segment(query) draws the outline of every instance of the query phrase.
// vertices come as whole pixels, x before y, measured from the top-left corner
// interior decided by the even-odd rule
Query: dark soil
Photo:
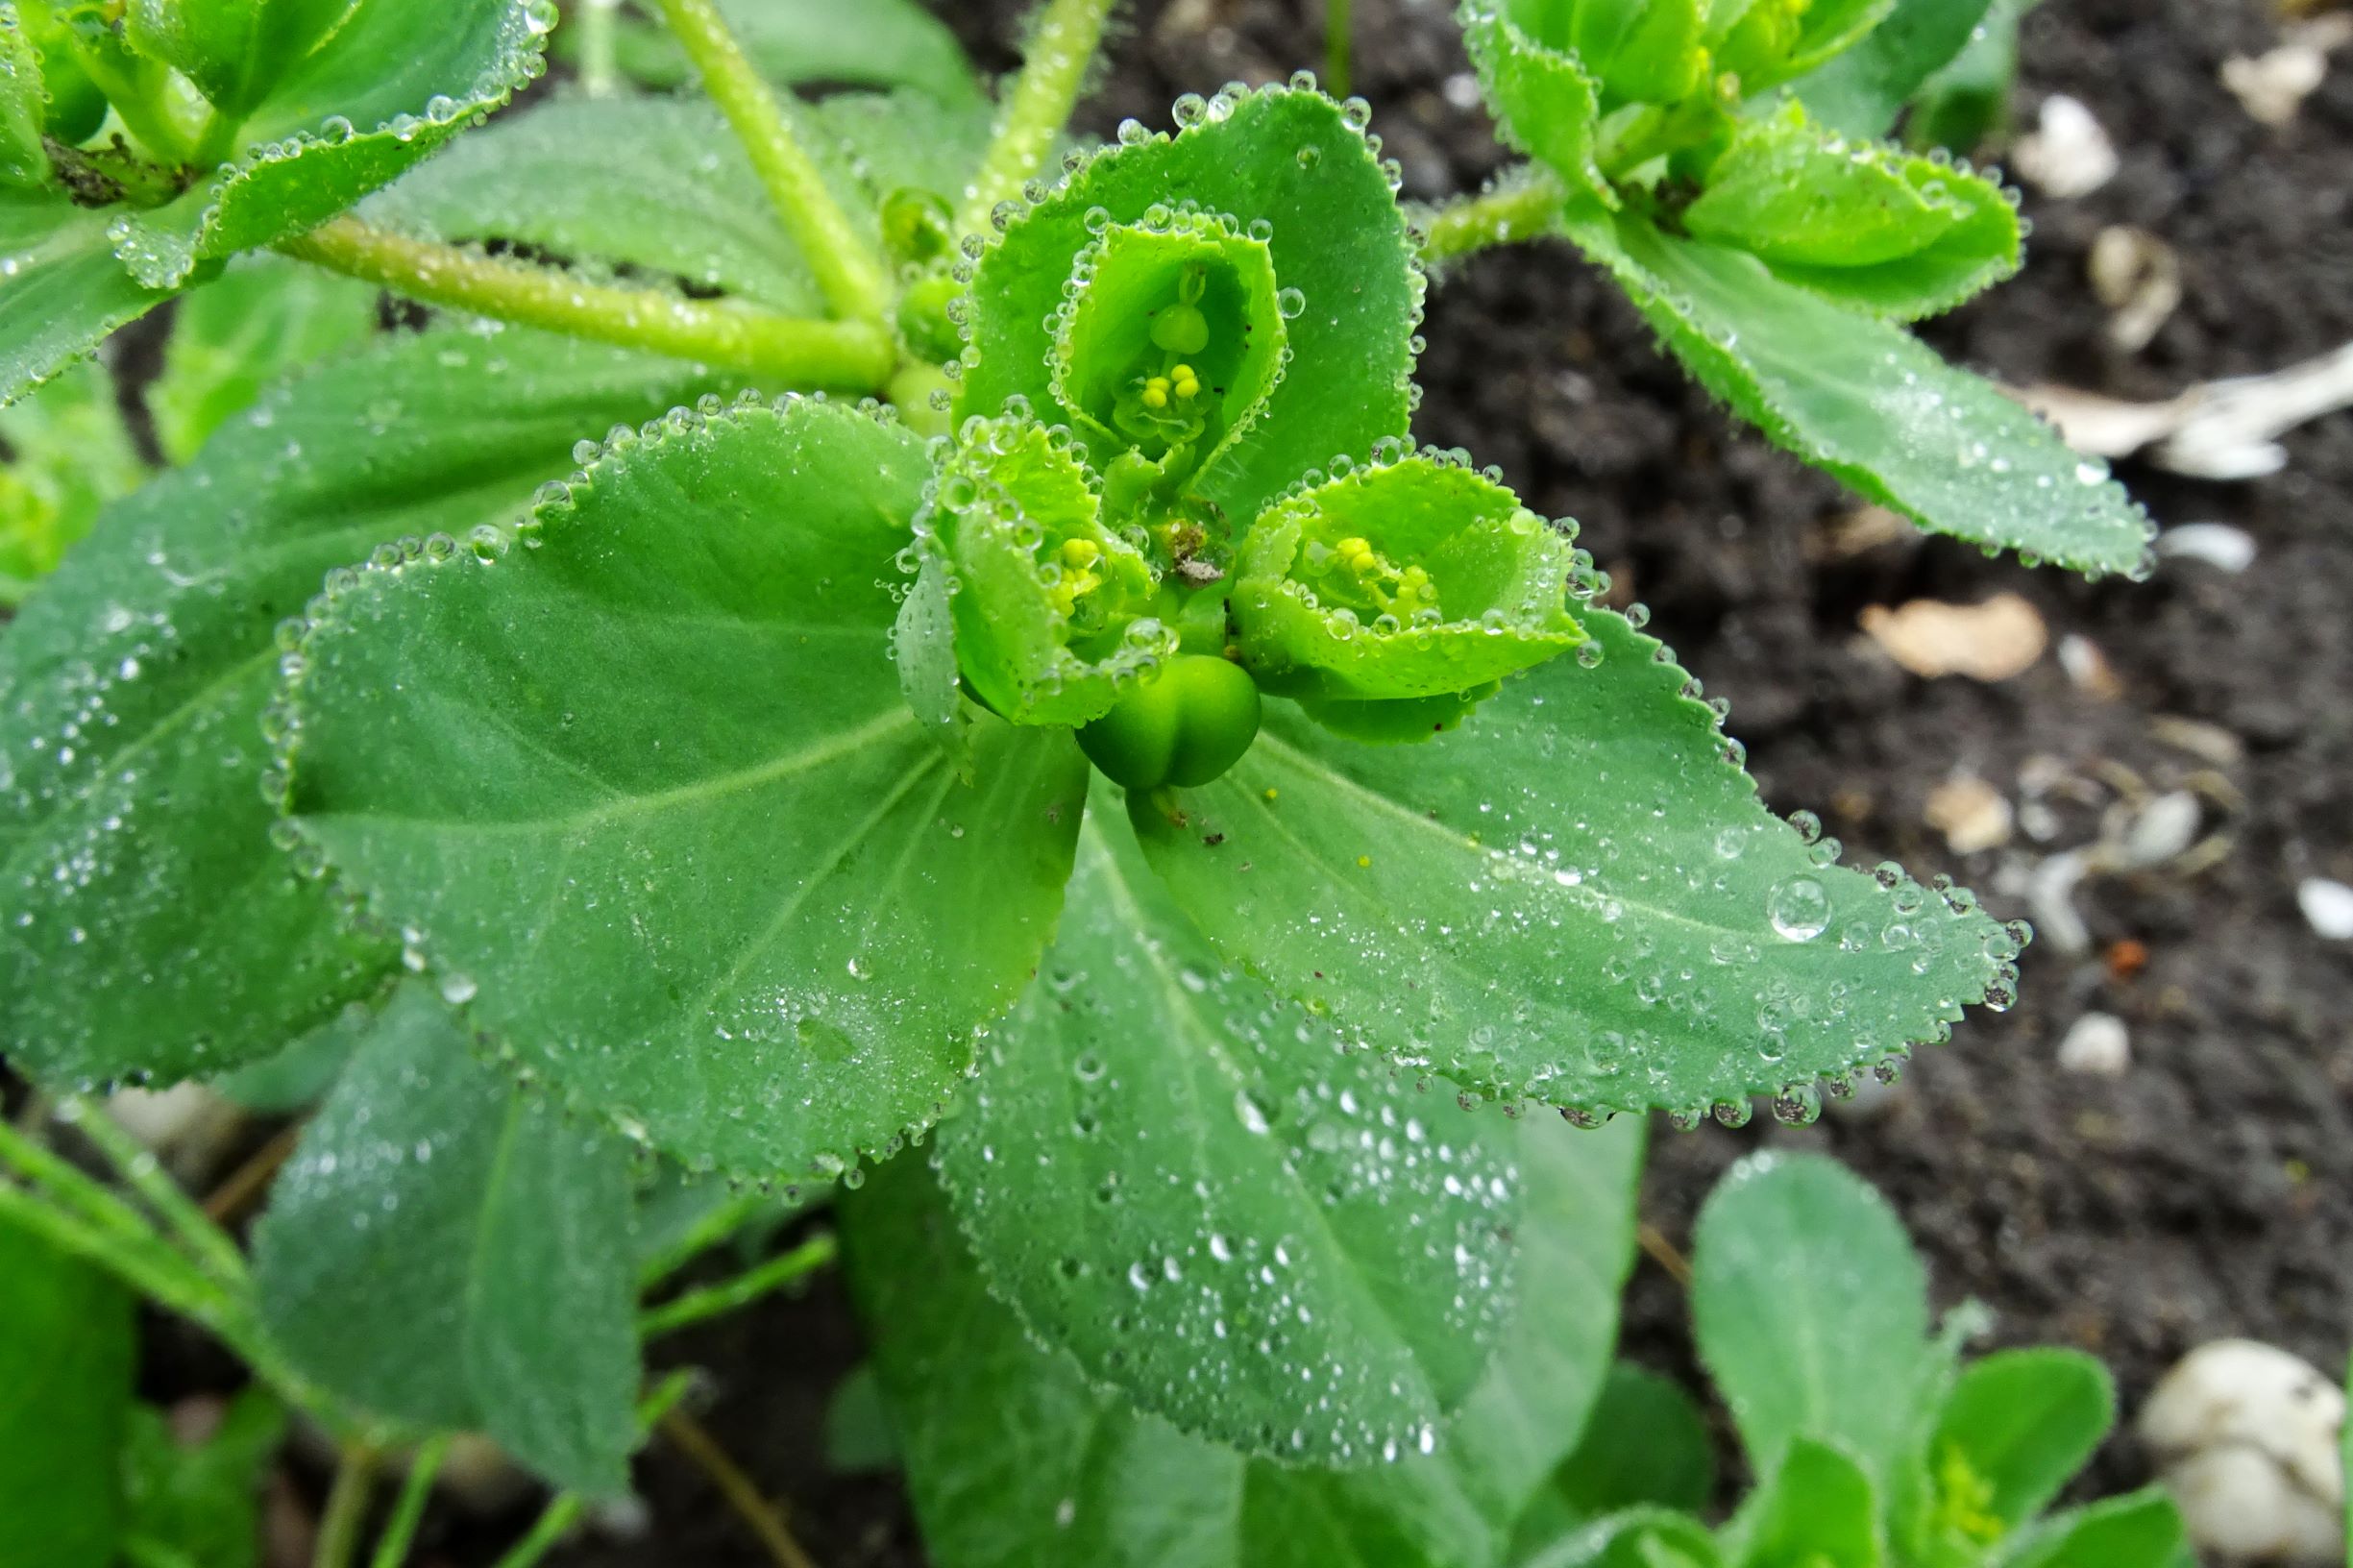
[[[1836,543],[1853,500],[1732,425],[1656,353],[1631,307],[1564,248],[1482,257],[1432,293],[1420,435],[1501,465],[1537,509],[1581,518],[1586,543],[1731,715],[1768,801],[1817,809],[1859,863],[1889,857],[1980,887],[2002,915],[2023,913],[2015,879],[2043,854],[2089,842],[2119,792],[2199,787],[2221,855],[2206,868],[2092,882],[2077,900],[2094,939],[2081,956],[2032,947],[2017,1011],[1974,1017],[1889,1093],[1809,1127],[1657,1132],[1644,1217],[1679,1244],[1715,1176],[1746,1151],[1772,1144],[1829,1149],[1889,1195],[1929,1260],[1939,1308],[1974,1296],[1997,1311],[1997,1342],[2078,1345],[2114,1368],[2128,1413],[2174,1359],[2211,1337],[2248,1335],[2334,1368],[2346,1351],[2353,1262],[2353,948],[2317,938],[2293,901],[2301,876],[2353,877],[2353,418],[2335,415],[2291,436],[2285,474],[2224,487],[2128,467],[2124,477],[2163,523],[2233,522],[2261,545],[2243,576],[2173,561],[2151,583],[2092,585],[1910,534],[1855,551]],[[2037,228],[2025,275],[1930,330],[1949,354],[2006,378],[2153,398],[2206,378],[2273,369],[2353,338],[2353,68],[2341,67],[2285,132],[2258,126],[2218,84],[2221,60],[2268,48],[2278,35],[2261,0],[2048,0],[2025,29],[2023,110],[2061,90],[2089,104],[2124,154],[2118,179],[2077,202],[2028,198]],[[702,1417],[828,1568],[920,1561],[896,1483],[831,1476],[817,1433],[830,1388],[861,1354],[835,1282],[801,1302],[774,1302],[668,1347],[711,1373]],[[1360,0],[1359,81],[1415,199],[1475,189],[1501,162],[1442,0]],[[1105,133],[1124,114],[1162,124],[1175,93],[1287,75],[1320,59],[1320,0],[1172,0],[1136,6],[1086,123]],[[2072,682],[2055,656],[2002,685],[1912,678],[1857,641],[1859,609],[1922,597],[1967,602],[2013,590],[2105,655],[2114,686]],[[640,1469],[651,1519],[640,1537],[592,1533],[550,1560],[578,1568],[767,1561],[674,1448],[657,1443]],[[2129,357],[2107,348],[2084,262],[2094,234],[2112,223],[2141,225],[2178,248],[2188,300],[2148,349]],[[1929,791],[1963,771],[2018,798],[2028,767],[2066,775],[2051,840],[1958,857],[1923,820]],[[1681,1295],[1661,1268],[1644,1263],[1630,1296],[1626,1353],[1695,1380]],[[2129,1022],[2134,1065],[2120,1080],[2062,1073],[2053,1055],[2069,1025],[2095,1007]],[[449,1563],[488,1562],[526,1514],[437,1523],[428,1544]],[[944,5],[989,63],[1002,65],[1016,0]],[[2145,1482],[2146,1462],[2123,1435],[2106,1448],[2086,1486],[2101,1492]],[[2213,725],[2200,756],[2163,719]]]

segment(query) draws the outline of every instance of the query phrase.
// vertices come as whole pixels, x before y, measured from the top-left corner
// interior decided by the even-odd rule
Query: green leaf
[[[941,462],[938,482],[915,523],[927,568],[936,562],[945,575],[958,667],[979,699],[1015,723],[1076,726],[1106,714],[1140,673],[1175,652],[1175,634],[1150,616],[1157,585],[1155,573],[1133,543],[1105,524],[1098,486],[1066,435],[1024,419],[972,420]]]
[[[719,0],[721,13],[761,73],[783,84],[915,87],[941,101],[959,104],[981,100],[974,73],[952,31],[917,0],[872,0],[850,8],[836,0]],[[694,77],[688,59],[666,30],[655,23],[627,20],[618,30],[617,54],[624,71],[648,86],[666,88],[686,86]],[[558,33],[558,54],[577,59],[576,28]]]
[[[1454,731],[1417,747],[1365,747],[1339,740],[1275,705],[1253,750],[1218,784],[1180,795],[1185,822],[1130,799],[1145,851],[1184,907],[1223,950],[1404,1066],[1441,1072],[1473,1091],[1596,1112],[1669,1110],[1744,1115],[1752,1094],[1810,1096],[1816,1076],[1848,1074],[1915,1041],[1940,1038],[1960,1008],[2007,984],[2017,941],[1956,893],[1949,903],[1910,881],[1874,882],[1766,812],[1705,707],[1657,643],[1610,611],[1581,609],[1597,663],[1559,658],[1510,683]]]
[[[2007,136],[2019,70],[2019,33],[2022,17],[2038,0],[1995,0],[1966,48],[1918,88],[1904,129],[1904,141],[1915,148],[1943,148],[1965,157]]]
[[[2038,1527],[2004,1558],[2004,1568],[2177,1568],[2180,1563],[2194,1561],[2176,1506],[2163,1490],[2155,1486],[2054,1515]]]
[[[1665,233],[1638,216],[1612,220],[1588,204],[1569,209],[1568,232],[1590,257],[1610,269],[1667,344],[1701,382],[1778,444],[1864,495],[1941,532],[2072,567],[2091,576],[2146,574],[2153,527],[2100,462],[2071,453],[2053,431],[1985,380],[1953,368],[1898,326],[1873,320],[1775,277],[1753,256]]]
[[[1840,1448],[1802,1434],[1793,1436],[1770,1481],[1744,1505],[1741,1518],[1726,1531],[1727,1540],[1739,1542],[1738,1551],[1727,1554],[1743,1568],[1875,1568],[1884,1556],[1879,1516],[1869,1473]]]
[[[1720,1560],[1715,1542],[1702,1524],[1685,1514],[1640,1507],[1604,1518],[1520,1563],[1519,1568],[1717,1568]]]
[[[1779,276],[1839,304],[1907,321],[1947,310],[2019,269],[2021,232],[2019,215],[2001,187],[1971,172],[1877,143],[1853,144],[1808,122],[1802,107],[1792,102],[1775,114],[1748,120],[1710,172],[1706,187],[1682,214],[1683,227],[1698,239],[1753,253]]]
[[[976,725],[970,787],[904,703],[888,649],[899,553],[928,468],[923,443],[892,422],[812,399],[702,417],[688,412],[611,444],[564,497],[538,505],[511,552],[502,533],[465,549],[446,540],[334,582],[301,646],[306,672],[290,686],[296,827],[453,992],[474,995],[469,1017],[571,1100],[697,1168],[764,1179],[828,1178],[928,1121],[974,1058],[976,1031],[1011,1004],[1049,937],[1083,808],[1086,768],[1066,733]]]
[[[1409,1449],[1474,1388],[1511,1300],[1507,1237],[1518,1209],[1508,1144],[1496,1123],[1427,1095],[1229,969],[1162,893],[1130,838],[1115,792],[1101,787],[1090,811],[1058,938],[1022,1002],[998,1029],[968,1113],[942,1127],[937,1164],[994,1292],[1046,1343],[1068,1351],[1087,1373],[1185,1430],[1297,1462],[1359,1464]]]
[[[237,257],[216,281],[191,294],[178,308],[163,352],[162,370],[145,392],[159,446],[169,462],[184,465],[222,424],[254,404],[265,386],[281,377],[336,355],[366,337],[376,326],[378,292],[373,286],[270,255]]]
[[[104,506],[137,487],[149,474],[121,417],[113,379],[102,365],[86,361],[0,413],[0,441],[5,441],[12,458],[0,472],[0,576],[30,582],[55,570],[67,548],[87,534]]]
[[[1715,1487],[1714,1444],[1700,1408],[1677,1382],[1623,1360],[1612,1365],[1577,1450],[1560,1464],[1518,1524],[1519,1556],[1593,1520],[1628,1509],[1655,1507],[1696,1514],[1708,1505]]]
[[[0,0],[0,185],[33,187],[46,184],[51,177],[50,159],[42,143],[49,95],[41,76],[40,60],[34,38],[27,33],[14,6]]]
[[[649,269],[796,314],[823,314],[822,298],[733,133],[714,105],[700,99],[569,99],[551,101],[496,120],[367,200],[359,213],[371,223],[445,241],[519,241],[579,261]],[[947,108],[919,94],[843,94],[817,105],[791,103],[786,110],[832,193],[870,242],[881,243],[879,208],[893,193],[911,187],[946,195],[958,191],[987,144],[990,122],[985,105]]]
[[[1575,56],[1534,39],[1490,0],[1466,0],[1461,12],[1468,49],[1507,140],[1558,174],[1571,189],[1616,208],[1620,199],[1597,162],[1601,87]]]
[[[1241,547],[1232,604],[1244,662],[1271,691],[1310,689],[1341,699],[1420,698],[1468,692],[1566,652],[1585,639],[1565,606],[1575,562],[1570,534],[1528,510],[1508,489],[1459,463],[1419,456],[1369,463],[1287,499],[1262,514]]]
[[[1700,0],[1514,0],[1514,16],[1544,41],[1572,55],[1602,83],[1605,102],[1678,103],[1701,87],[1708,61],[1701,46],[1706,9]]]
[[[276,86],[243,121],[233,159],[167,206],[120,217],[115,252],[137,282],[153,287],[179,286],[202,261],[267,245],[317,226],[427,157],[478,115],[502,105],[544,69],[541,50],[555,14],[548,0],[493,0],[453,8],[445,0],[358,0],[347,22]],[[316,0],[281,0],[307,8]]]
[[[2045,1348],[2003,1352],[1968,1365],[1946,1400],[1932,1442],[1932,1469],[1962,1468],[1987,1490],[1981,1508],[2005,1531],[2015,1530],[2045,1508],[2096,1450],[2114,1419],[2115,1400],[2112,1380],[2097,1360],[2073,1351]]]
[[[1478,1392],[1434,1440],[1435,1452],[1353,1472],[1291,1468],[1183,1434],[1115,1395],[1091,1390],[1073,1364],[1032,1344],[1014,1314],[990,1297],[945,1205],[919,1164],[899,1160],[844,1201],[843,1219],[852,1286],[875,1340],[875,1360],[932,1559],[944,1568],[1322,1568],[1337,1563],[1380,1564],[1382,1568],[1500,1568],[1510,1522],[1550,1467],[1573,1445],[1607,1362],[1618,1294],[1630,1260],[1639,1127],[1581,1136],[1546,1117],[1518,1133],[1526,1197],[1519,1229],[1522,1313]]]
[[[257,1568],[261,1547],[261,1495],[287,1428],[286,1412],[266,1390],[249,1386],[230,1403],[216,1431],[197,1443],[183,1447],[162,1413],[144,1406],[134,1409],[124,1458],[127,1518],[123,1533],[127,1541],[162,1547],[192,1568]],[[154,1561],[135,1547],[126,1552],[126,1561]]]
[[[133,1299],[109,1277],[6,1221],[0,1221],[0,1563],[37,1568],[110,1568],[121,1521],[119,1458],[130,1411],[135,1362]]]
[[[1890,134],[1904,105],[1926,80],[1966,49],[1988,12],[1990,0],[1898,0],[1894,10],[1862,40],[1796,83],[1793,89],[1815,119],[1835,133],[1853,137],[1878,137]]]
[[[380,983],[393,949],[338,930],[333,899],[270,842],[274,816],[258,786],[269,760],[259,726],[279,680],[279,623],[300,611],[324,576],[387,540],[442,527],[458,534],[521,508],[536,485],[569,470],[576,440],[615,421],[646,419],[709,384],[687,364],[522,331],[452,331],[386,339],[354,359],[280,385],[216,436],[197,461],[119,502],[0,637],[0,1036],[22,1071],[74,1081],[209,1075],[262,1058]]]
[[[126,41],[149,58],[163,61],[190,79],[215,110],[233,120],[249,113],[355,10],[355,0],[130,0],[123,21]]]
[[[298,1368],[336,1394],[388,1416],[433,1430],[478,1428],[557,1485],[609,1497],[625,1488],[639,1379],[629,1151],[618,1139],[570,1120],[544,1097],[518,1090],[507,1074],[477,1059],[454,1015],[421,983],[399,992],[289,1161],[255,1237],[255,1274],[265,1323]]]
[[[969,347],[958,403],[959,415],[996,415],[1012,397],[1025,398],[1041,419],[1075,423],[1080,411],[1060,404],[1051,364],[1076,260],[1101,229],[1145,222],[1174,192],[1264,238],[1282,292],[1290,362],[1244,441],[1230,442],[1188,482],[1188,491],[1241,526],[1308,470],[1342,453],[1361,457],[1382,436],[1402,436],[1407,429],[1412,335],[1423,291],[1390,184],[1359,129],[1338,105],[1317,93],[1272,86],[1180,114],[1189,124],[1173,137],[1145,135],[1098,155],[1038,205],[1021,213],[979,260],[970,294]]]
[[[1716,66],[1738,77],[1741,93],[1748,97],[1816,69],[1857,45],[1894,11],[1900,0],[1757,0],[1716,45]]]
[[[1923,1379],[1929,1369],[1924,1273],[1899,1219],[1872,1188],[1825,1156],[1768,1153],[1750,1157],[1734,1166],[1710,1195],[1696,1225],[1691,1299],[1699,1351],[1731,1412],[1755,1473],[1772,1475],[1800,1437],[1842,1444],[1880,1482],[1911,1432]]]
[[[372,998],[348,1004],[330,1020],[306,1033],[277,1052],[211,1080],[210,1088],[240,1108],[260,1115],[287,1115],[303,1111],[322,1099],[339,1078],[358,1046],[374,1032],[381,998]]]
[[[169,291],[142,287],[130,277],[112,254],[107,212],[80,207],[61,191],[18,190],[0,186],[0,275],[9,281],[0,293],[0,406],[13,402],[85,356],[114,329],[146,313],[170,296]]]

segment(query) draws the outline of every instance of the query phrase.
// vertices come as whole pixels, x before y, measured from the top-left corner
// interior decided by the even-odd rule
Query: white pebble
[[[2163,1379],[2139,1414],[2138,1434],[2158,1462],[2161,1481],[2178,1505],[2193,1543],[2208,1560],[2317,1567],[2343,1562],[2343,1480],[2338,1449],[2346,1409],[2343,1391],[2303,1360],[2274,1347],[2248,1340],[2221,1340],[2197,1348]]]
[[[2327,878],[2308,877],[2300,884],[2297,891],[2297,900],[2306,919],[2315,931],[2326,939],[2338,941],[2353,940],[2353,887]]]
[[[2228,574],[2243,573],[2253,562],[2258,551],[2254,539],[2243,529],[2220,523],[2194,523],[2172,527],[2161,533],[2155,542],[2156,551],[2162,557],[2196,560]]]
[[[2013,159],[2018,172],[2049,196],[2065,199],[2083,196],[2104,184],[2117,174],[2120,161],[2110,138],[2086,105],[2061,93],[2044,101],[2037,130],[2018,141]]]
[[[2093,1012],[2085,1014],[2069,1029],[2057,1052],[2057,1065],[2067,1072],[2108,1078],[2121,1077],[2131,1066],[2128,1027],[2121,1019],[2108,1013]]]

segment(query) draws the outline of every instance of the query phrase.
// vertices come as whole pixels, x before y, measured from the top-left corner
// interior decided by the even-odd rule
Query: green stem
[[[551,1499],[527,1533],[498,1560],[493,1568],[534,1568],[579,1518],[586,1503],[578,1493],[563,1492]],[[641,1433],[649,1431],[681,1400],[692,1383],[691,1373],[674,1372],[640,1401],[636,1414]]]
[[[1086,74],[1100,44],[1105,22],[1116,0],[1051,0],[1035,22],[1026,44],[1024,66],[1008,95],[990,146],[956,221],[959,233],[984,232],[994,207],[1018,195],[1025,182],[1041,172],[1071,117]]]
[[[817,167],[796,138],[773,90],[745,55],[712,0],[660,0],[665,18],[701,77],[705,88],[735,130],[792,238],[809,263],[836,314],[852,320],[880,321],[887,315],[891,291],[883,264],[829,192]]]
[[[404,1568],[430,1495],[432,1485],[449,1450],[452,1438],[446,1433],[428,1439],[412,1456],[398,1499],[371,1557],[371,1568]]]
[[[199,1203],[164,1169],[155,1155],[110,1115],[101,1104],[86,1096],[73,1094],[61,1103],[57,1118],[78,1129],[152,1209],[206,1270],[230,1289],[242,1291],[249,1281],[244,1257],[234,1241],[204,1213]]]
[[[1351,90],[1352,24],[1350,0],[1326,0],[1326,40],[1325,87],[1334,97],[1347,97]]]
[[[1506,173],[1487,190],[1475,197],[1461,198],[1436,209],[1428,221],[1421,255],[1426,263],[1445,261],[1503,244],[1534,238],[1552,233],[1566,197],[1559,182],[1548,171],[1530,165]]]
[[[278,246],[283,253],[424,301],[520,324],[723,366],[776,380],[779,387],[879,392],[895,369],[895,351],[888,333],[872,323],[798,320],[730,301],[697,301],[663,292],[590,283],[558,271],[380,231],[347,215]]]
[[[234,151],[237,134],[242,128],[242,118],[225,113],[216,107],[210,110],[205,124],[195,142],[189,160],[196,168],[208,170],[230,160]]]
[[[0,1164],[10,1166],[56,1204],[97,1230],[135,1244],[148,1240],[162,1248],[161,1237],[135,1209],[23,1129],[0,1121]]]
[[[312,1556],[312,1568],[352,1568],[372,1492],[376,1462],[374,1454],[364,1447],[346,1447],[331,1490]]]
[[[640,1271],[640,1286],[650,1290],[701,1253],[735,1235],[757,1216],[774,1207],[776,1200],[771,1195],[751,1190],[731,1195],[705,1213],[670,1246],[648,1261]]]
[[[673,1301],[641,1312],[638,1323],[641,1338],[649,1339],[740,1309],[762,1296],[798,1281],[832,1262],[838,1255],[838,1243],[830,1233],[821,1233],[797,1247],[720,1284],[687,1292]]]
[[[589,98],[614,97],[621,89],[622,78],[618,61],[617,25],[620,0],[587,0],[573,19],[579,32],[579,70],[582,89]]]
[[[166,1309],[216,1332],[237,1320],[237,1305],[227,1292],[152,1233],[144,1238],[99,1227],[10,1182],[0,1182],[0,1224],[14,1226],[93,1264]]]

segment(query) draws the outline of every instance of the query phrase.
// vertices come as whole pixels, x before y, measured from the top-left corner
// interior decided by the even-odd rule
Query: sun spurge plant
[[[1085,1376],[1225,1464],[1356,1467],[1433,1456],[1573,1246],[1556,1228],[1580,1158],[1515,1138],[1475,1103],[1743,1121],[1760,1097],[1787,1117],[2011,991],[2021,941],[1950,885],[1847,869],[1813,819],[1766,813],[1722,719],[1574,542],[1471,456],[1414,446],[1423,250],[1361,104],[1295,81],[1179,100],[1173,125],[1057,158],[1106,6],[1055,0],[993,107],[919,10],[780,4],[740,42],[708,0],[662,0],[660,32],[584,12],[579,88],[465,129],[539,70],[544,7],[149,1],[3,7],[13,220],[0,356],[19,391],[170,290],[191,289],[150,398],[170,469],[118,500],[46,492],[23,511],[26,578],[89,528],[0,636],[0,1028],[12,1068],[60,1091],[202,1077],[281,1108],[327,1092],[244,1258],[135,1159],[125,1163],[179,1240],[145,1237],[37,1149],[9,1138],[12,1210],[203,1318],[354,1447],[480,1427],[551,1479],[594,1493],[624,1485],[645,1335],[692,1312],[632,1304],[740,1214],[696,1177],[821,1192],[922,1139],[990,1290]],[[1687,59],[1575,24],[1643,158],[1586,193],[1634,255],[1665,216],[1637,171],[1710,151],[1710,183],[1675,221],[1767,246],[1800,298],[1941,303],[1982,281],[2014,218],[1887,154],[1849,160],[1890,208],[1868,263],[1802,228],[1828,173],[1794,110],[1749,117]],[[1774,10],[1707,45],[1767,79],[1852,32]],[[104,426],[112,391],[80,372],[38,395]],[[384,332],[361,280],[445,312]],[[625,91],[617,60],[663,80],[697,71],[709,97]],[[775,85],[807,74],[900,88],[798,100]]]
[[[1532,163],[1506,176],[1487,201],[1440,221],[1437,248],[1483,243],[1492,233],[1560,233],[1615,278],[1669,348],[1710,391],[1785,449],[1928,528],[2097,575],[2145,575],[2153,527],[2098,462],[2082,458],[1991,383],[1948,364],[1901,325],[1945,311],[2017,270],[2024,225],[1998,178],[1940,152],[1919,156],[1885,140],[1911,95],[1966,50],[1988,17],[1988,0],[1463,0],[1461,19],[1491,107]]]

